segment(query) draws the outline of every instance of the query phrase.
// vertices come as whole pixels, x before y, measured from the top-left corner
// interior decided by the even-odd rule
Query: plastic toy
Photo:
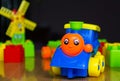
[[[105,39],[99,39],[100,45],[99,49],[98,49],[101,53],[102,54],[105,56],[105,50],[106,52],[105,45],[107,42],[107,40]]]
[[[47,46],[43,46],[41,49],[41,56],[43,59],[47,59],[51,58],[52,54],[50,49],[51,48]]]
[[[59,68],[61,72],[60,72],[62,76],[67,76],[69,78],[80,77],[95,76],[99,76],[102,71],[103,73],[105,66],[105,60],[103,55],[98,51],[99,45],[98,37],[97,32],[97,31],[101,31],[100,30],[99,26],[91,24],[87,24],[82,22],[80,22],[73,21],[69,23],[71,24],[66,24],[65,26],[66,30],[66,34],[62,37],[61,41],[61,45],[58,47],[57,48],[53,57],[51,61],[51,66]],[[53,71],[54,72],[55,72],[54,68]]]
[[[0,61],[4,61],[4,50],[6,45],[2,43],[0,43]]]
[[[26,12],[28,8],[30,3],[25,0],[22,0],[22,2],[19,8],[18,7],[18,11],[14,10],[12,11],[4,7],[3,6],[0,10],[0,14],[4,16],[9,19],[11,19],[11,22],[6,33],[6,35],[10,36],[8,37],[14,37],[12,36],[16,33],[25,33],[25,28],[26,28],[32,31],[35,29],[36,25],[37,24],[29,20],[24,17]]]
[[[19,33],[15,33],[12,38],[12,43],[16,45],[19,44],[24,44],[25,42],[25,34],[23,33],[24,34],[20,33],[22,34]]]
[[[107,48],[106,61],[106,65],[110,66],[111,67],[120,67],[120,60],[119,62],[120,56],[120,43],[107,43]]]
[[[34,43],[30,40],[28,40],[24,43],[23,48],[24,46],[25,57],[35,57],[35,48]]]
[[[84,45],[84,41],[82,37],[78,34],[73,34],[67,33],[69,34],[65,34],[62,39],[61,41],[62,41],[61,47],[60,48],[62,49],[63,53],[64,53],[68,56],[72,57],[76,56],[84,50],[84,51],[88,53],[93,51],[93,48],[91,44],[88,44]]]
[[[28,8],[30,3],[25,0],[22,0],[22,4],[21,2],[19,9],[18,7],[18,11],[14,10],[12,11],[4,7],[3,6],[0,10],[0,14],[5,17],[11,20],[11,22],[7,30],[6,35],[12,38],[12,43],[16,45],[18,44],[22,44],[24,46],[25,52],[25,56],[27,57],[31,56],[29,57],[34,57],[34,49],[35,51],[34,46],[34,44],[30,41],[25,42],[25,28],[26,28],[32,31],[36,28],[36,23],[25,18],[25,14]],[[27,47],[30,47],[28,48],[32,50],[30,51],[32,51],[30,55],[28,54],[29,52]],[[28,43],[29,42],[31,43]]]
[[[60,44],[61,43],[60,40],[56,40],[58,41],[48,41],[48,42],[47,46],[43,46],[41,49],[41,57],[45,59],[50,59],[53,55],[56,49]]]
[[[64,28],[66,29],[66,33],[77,33],[81,35],[85,41],[85,44],[91,44],[93,47],[93,54],[96,54],[100,45],[99,41],[98,40],[98,32],[100,32],[100,27],[97,25],[84,23],[84,24],[82,23],[84,22],[76,22],[75,23],[67,24],[65,24]],[[74,30],[74,25],[76,28],[77,29],[79,30]],[[84,25],[77,25],[75,24],[78,23],[78,24],[82,24]],[[72,25],[71,27],[69,26]],[[81,26],[83,27],[78,27]]]
[[[6,46],[6,48],[4,50],[4,61],[5,63],[12,62],[23,62],[24,60],[24,47],[23,49],[22,45],[10,45]]]

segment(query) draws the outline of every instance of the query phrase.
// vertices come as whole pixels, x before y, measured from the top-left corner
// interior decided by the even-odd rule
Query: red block
[[[99,49],[98,50],[102,53],[104,45],[105,45],[105,42],[101,42],[100,45]]]
[[[6,48],[4,50],[4,61],[5,63],[10,62],[23,62],[24,60],[24,49],[22,45],[10,45],[6,46]]]

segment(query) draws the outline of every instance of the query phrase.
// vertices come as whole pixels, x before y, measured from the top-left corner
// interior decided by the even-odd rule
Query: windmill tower
[[[25,28],[32,31],[35,29],[36,25],[36,23],[25,18],[25,14],[30,4],[28,1],[24,0],[22,0],[21,4],[20,5],[20,6],[17,11],[15,10],[12,11],[4,7],[1,7],[0,11],[0,15],[1,15],[11,20],[11,21],[8,28],[6,32],[6,35],[10,37],[11,39],[12,37],[12,42],[16,44],[18,43],[22,43],[22,45],[25,41]]]
[[[0,11],[0,15],[1,15],[11,20],[11,21],[8,28],[6,32],[6,35],[10,37],[11,39],[12,37],[12,43],[15,44],[22,44],[24,48],[25,52],[25,57],[35,56],[34,55],[34,51],[35,53],[34,49],[34,45],[32,41],[28,40],[25,42],[25,28],[32,31],[36,28],[36,23],[27,19],[26,17],[25,19],[25,14],[30,4],[28,1],[24,0],[22,0],[22,1],[20,5],[20,6],[17,11],[15,10],[12,11],[4,7],[1,7]]]

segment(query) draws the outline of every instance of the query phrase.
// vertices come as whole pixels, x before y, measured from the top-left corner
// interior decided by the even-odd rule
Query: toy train
[[[104,72],[105,64],[105,59],[103,55],[101,55],[101,54],[98,50],[100,44],[98,40],[98,32],[100,32],[100,27],[97,25],[89,24],[83,23],[85,22],[75,21],[71,21],[71,22],[67,24],[66,23],[64,27],[66,30],[66,34],[62,37],[61,41],[61,45],[58,47],[57,48],[52,58],[51,62],[52,72],[55,73],[56,73],[56,70],[53,68],[56,68],[60,70],[60,75],[63,76],[67,76],[67,78],[81,77],[94,76],[99,76],[100,74],[100,73]]]

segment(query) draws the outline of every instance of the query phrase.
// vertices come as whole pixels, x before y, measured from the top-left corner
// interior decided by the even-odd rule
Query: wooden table
[[[34,58],[25,58],[25,61],[21,63],[8,63],[0,62],[0,81],[120,81],[120,68],[111,68],[107,67],[105,68],[105,72],[103,73],[98,77],[91,77],[81,78],[67,79],[66,77],[56,76],[51,76],[51,72],[49,71],[50,65],[49,67],[50,61],[51,60],[44,60],[40,58],[40,53],[38,52],[40,51],[36,52],[36,57]]]

